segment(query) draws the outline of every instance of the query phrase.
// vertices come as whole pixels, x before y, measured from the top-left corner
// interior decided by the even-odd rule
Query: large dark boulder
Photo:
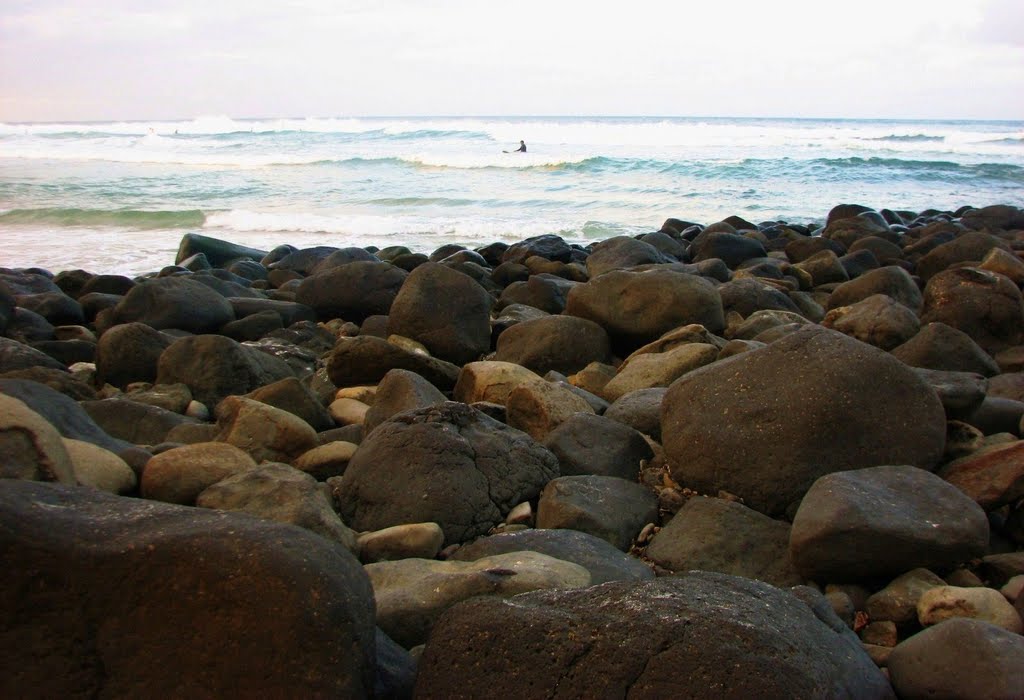
[[[311,275],[318,264],[339,249],[332,246],[318,246],[314,247],[296,250],[281,250],[282,256],[278,259],[271,262],[267,260],[278,248],[261,261],[267,266],[269,270],[294,272],[304,276]]]
[[[158,363],[157,383],[164,384],[182,383],[189,387],[195,399],[213,408],[226,396],[244,394],[271,383],[295,375],[285,361],[221,335],[200,335],[180,338],[167,348],[160,356]]]
[[[97,342],[96,357],[97,380],[101,383],[107,383],[123,389],[129,384],[135,382],[153,382],[156,378],[159,358],[163,351],[172,344],[173,338],[144,323],[132,322],[115,326],[104,333]]]
[[[246,395],[246,397],[288,412],[300,418],[317,431],[328,430],[336,425],[327,410],[310,388],[294,377],[285,378],[259,388]]]
[[[747,237],[741,234],[724,232],[704,233],[696,238],[690,248],[689,253],[694,263],[714,258],[721,259],[731,269],[735,269],[746,260],[765,257],[767,253],[762,243],[756,239]]]
[[[451,607],[435,625],[420,662],[415,694],[417,698],[482,697],[519,694],[533,696],[663,698],[894,698],[889,683],[861,648],[856,636],[819,604],[813,608],[792,594],[760,582],[708,572],[692,572],[645,582],[613,582],[580,590],[531,592],[506,599],[479,597]],[[494,638],[516,640],[513,644],[488,644]]]
[[[721,285],[718,289],[724,313],[736,312],[745,318],[758,311],[767,310],[789,311],[795,313],[800,313],[800,309],[794,301],[784,292],[769,284],[754,278],[738,278]]]
[[[366,697],[373,687],[375,658],[374,602],[371,586],[359,562],[341,546],[298,527],[245,516],[111,496],[92,489],[3,480],[0,484],[0,547],[7,571],[0,602],[4,624],[0,630],[7,671],[0,675],[0,695],[7,697],[130,697],[135,696]]]
[[[27,344],[8,338],[0,337],[0,373],[39,367],[67,371],[67,367],[49,355]]]
[[[342,519],[355,530],[376,530],[405,523],[436,522],[444,529],[446,544],[458,543],[486,533],[517,504],[536,497],[547,482],[559,474],[556,457],[524,433],[511,428],[462,403],[450,402],[401,414],[381,424],[363,440],[344,473],[339,493]]]
[[[1019,345],[1024,339],[1024,305],[1020,289],[1008,277],[976,268],[955,268],[937,274],[930,279],[924,291],[924,303],[921,315],[921,323],[942,322],[967,334],[983,349],[992,354],[1011,346]]]
[[[363,248],[355,247],[346,247],[334,251],[325,257],[310,271],[310,275],[315,275],[319,273],[327,271],[340,266],[345,266],[351,263],[358,262],[380,262],[380,258]]]
[[[527,280],[512,282],[503,290],[496,304],[497,308],[503,309],[510,305],[517,304],[529,306],[553,314],[558,314],[562,312],[566,305],[568,293],[577,283],[551,274],[543,273],[530,276]]]
[[[406,271],[388,263],[377,261],[360,261],[328,268],[308,277],[301,282],[296,293],[296,301],[312,308],[319,318],[326,320],[339,318],[361,324],[368,316],[388,314],[394,300],[408,275]]]
[[[416,373],[402,369],[391,369],[378,384],[372,405],[366,413],[363,422],[364,434],[368,434],[378,425],[399,413],[444,403],[447,399],[434,385]]]
[[[471,277],[436,263],[425,263],[409,274],[393,302],[389,316],[389,333],[405,336],[421,343],[437,358],[459,365],[476,360],[490,349],[490,311],[493,298]]]
[[[867,272],[855,279],[845,283],[836,288],[829,297],[828,308],[830,309],[854,304],[876,294],[884,294],[894,299],[916,313],[920,310],[922,302],[921,292],[917,285],[906,270],[897,266],[887,266]]]
[[[654,453],[641,433],[624,423],[602,416],[582,412],[573,415],[559,425],[547,435],[543,444],[558,457],[561,475],[590,475],[611,476],[635,480],[640,472],[641,461],[653,459]]]
[[[628,236],[617,236],[601,242],[595,245],[593,251],[586,259],[587,271],[591,279],[612,270],[628,269],[640,265],[679,262],[674,258],[666,255],[652,245]]]
[[[237,319],[242,320],[252,315],[271,312],[279,317],[281,326],[287,327],[300,322],[308,322],[315,323],[317,319],[316,312],[306,304],[280,300],[243,297],[227,297]]]
[[[939,273],[958,263],[972,262],[979,263],[994,249],[999,249],[1009,252],[1013,252],[1008,243],[992,235],[978,231],[972,231],[963,234],[948,242],[940,245],[929,252],[917,261],[916,268],[918,274],[926,282]]]
[[[797,585],[803,582],[793,565],[789,552],[790,527],[787,523],[770,518],[738,503],[718,498],[692,497],[653,538],[646,550],[646,557],[663,568],[673,571],[701,570],[711,571],[760,580],[781,587]]]
[[[234,311],[226,298],[206,285],[184,276],[151,278],[129,290],[114,309],[114,316],[118,324],[139,321],[159,330],[170,328],[179,329],[195,333],[206,333],[215,331],[225,324],[235,319]]]
[[[223,267],[227,264],[239,259],[246,259],[259,261],[267,255],[266,251],[257,250],[219,239],[194,233],[187,233],[182,237],[175,260],[175,265],[196,255],[203,254],[211,266],[218,267]]]
[[[564,314],[588,319],[602,326],[608,333],[617,352],[624,355],[658,338],[666,332],[680,326],[694,323],[703,325],[712,333],[721,333],[725,326],[722,300],[716,287],[706,279],[697,276],[665,269],[654,269],[641,272],[614,269],[584,284],[577,285],[569,293]]]
[[[828,473],[887,464],[909,464],[934,469],[943,453],[946,433],[945,414],[937,395],[913,370],[881,350],[820,326],[806,326],[762,348],[737,355],[686,374],[671,385],[662,405],[662,437],[675,480],[704,494],[724,490],[743,498],[746,505],[773,517],[795,507],[816,478]]]
[[[552,315],[515,324],[503,332],[498,338],[494,360],[514,363],[528,368],[541,376],[552,370],[567,375],[576,373],[592,362],[609,363],[612,359],[610,342],[607,332],[595,322],[574,316]]]
[[[48,292],[37,294],[17,296],[18,306],[32,311],[42,316],[53,325],[83,325],[86,320],[82,307],[76,300],[62,292]]]
[[[1022,698],[1024,692],[1024,637],[985,621],[963,617],[952,617],[914,635],[897,645],[888,657],[887,666],[894,689],[904,698]]]
[[[960,222],[969,229],[995,231],[1001,230],[1024,229],[1024,212],[1020,208],[1009,205],[992,205],[976,209],[971,209],[963,213]]]
[[[0,379],[0,392],[18,399],[49,422],[64,437],[91,443],[115,453],[122,454],[135,449],[134,445],[126,441],[115,438],[104,431],[75,400],[43,384],[25,379]]]
[[[156,445],[164,442],[168,433],[174,428],[183,424],[197,424],[197,420],[160,407],[120,398],[86,401],[79,403],[82,407],[104,432],[117,439],[122,440],[138,445]]]
[[[968,495],[936,475],[913,466],[879,466],[871,468],[828,474],[818,479],[806,493],[795,516],[790,536],[790,553],[797,568],[807,578],[824,582],[849,581],[896,576],[918,567],[944,571],[984,554],[988,547],[989,527],[985,513]]]
[[[987,353],[964,332],[941,322],[933,322],[923,325],[917,334],[891,351],[893,355],[910,366],[935,370],[977,373],[987,377],[993,377],[1001,372],[993,357]]]
[[[350,338],[340,338],[327,358],[327,373],[332,383],[339,387],[345,387],[378,383],[391,369],[404,369],[418,374],[443,391],[453,389],[459,374],[459,367],[439,359],[410,351],[375,336],[361,335]]]
[[[523,263],[530,257],[539,256],[552,261],[570,262],[572,258],[572,249],[561,237],[553,234],[545,234],[520,241],[509,246],[501,255],[501,262]]]
[[[582,566],[591,572],[591,585],[620,580],[646,580],[654,578],[654,571],[640,560],[621,551],[608,542],[591,534],[569,529],[527,529],[483,537],[457,549],[450,559],[461,561],[473,561],[486,557],[521,551],[533,551]]]

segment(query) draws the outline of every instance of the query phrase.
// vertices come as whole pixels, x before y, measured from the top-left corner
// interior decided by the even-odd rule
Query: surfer
[[[502,151],[505,153],[516,153],[520,152],[525,153],[527,150],[525,142],[521,139],[519,148],[513,151]]]

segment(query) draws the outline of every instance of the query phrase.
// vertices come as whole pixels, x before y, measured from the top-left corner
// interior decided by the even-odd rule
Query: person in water
[[[521,152],[525,153],[527,150],[525,143],[522,139],[521,139],[519,148],[512,152]]]

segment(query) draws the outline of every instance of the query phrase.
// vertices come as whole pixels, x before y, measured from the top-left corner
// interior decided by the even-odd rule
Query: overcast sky
[[[221,114],[233,117],[405,115],[658,115],[1024,119],[1024,0],[776,0],[772,1],[688,0],[525,0],[505,5],[479,0],[147,0],[4,0],[0,9],[0,121],[37,121],[182,118]]]

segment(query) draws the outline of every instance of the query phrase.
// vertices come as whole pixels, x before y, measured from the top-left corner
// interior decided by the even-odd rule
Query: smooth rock
[[[145,464],[140,484],[140,490],[143,498],[184,505],[194,505],[196,498],[203,490],[227,477],[257,467],[251,456],[234,446],[221,442],[204,442],[177,447],[155,455]]]
[[[635,480],[640,470],[641,462],[652,459],[655,455],[641,433],[622,423],[606,417],[584,413],[578,413],[569,417],[546,436],[543,443],[559,460],[561,475],[592,475],[611,476]]]
[[[510,391],[506,401],[507,419],[509,426],[526,433],[538,441],[542,441],[556,428],[572,416],[581,413],[593,414],[594,410],[587,401],[569,390],[550,382],[526,382],[518,385]]]
[[[803,580],[794,567],[789,554],[790,527],[787,523],[769,518],[738,503],[716,498],[692,497],[654,537],[646,551],[646,557],[660,566],[671,571],[704,570],[761,580],[781,588],[801,584]]]
[[[239,396],[229,396],[216,407],[217,422],[221,429],[218,440],[235,446],[250,455],[254,461],[289,462],[319,444],[315,430],[307,423],[293,414],[266,404]]]
[[[360,559],[365,563],[412,558],[427,559],[434,559],[442,548],[444,540],[444,531],[435,523],[412,523],[359,534],[357,541]]]
[[[985,510],[990,511],[1015,502],[1024,497],[1024,441],[1018,441],[1005,445],[999,445],[973,453],[945,465],[938,471],[938,475],[958,488]]]
[[[535,695],[563,694],[568,697],[893,698],[889,683],[861,648],[857,637],[835,620],[836,628],[823,621],[799,598],[764,583],[707,572],[694,572],[645,582],[614,582],[581,590],[533,592],[510,599],[478,598],[452,607],[436,624],[420,661],[415,693],[418,698],[448,698],[456,695],[483,696],[529,691]],[[479,641],[497,637],[516,640],[514,644],[492,645]]]
[[[347,467],[358,446],[351,442],[336,440],[308,450],[295,459],[292,464],[295,468],[309,474],[318,480],[324,481],[329,478],[342,475]]]
[[[109,495],[96,490],[0,480],[0,549],[4,550],[8,584],[0,598],[0,640],[11,672],[0,675],[0,695],[50,697],[366,697],[372,692],[374,669],[374,608],[371,588],[361,565],[343,548],[301,529],[240,515],[178,507]]]
[[[437,618],[453,604],[477,596],[507,598],[521,593],[542,589],[579,589],[590,585],[590,573],[581,566],[535,552],[523,551],[482,558],[473,562],[408,559],[367,564],[364,568],[372,583],[377,607],[377,624],[394,640],[406,647],[424,643]]]
[[[890,621],[901,625],[917,620],[917,604],[923,594],[930,589],[946,585],[947,582],[926,568],[915,568],[897,577],[867,599],[865,609],[871,619],[879,621]]]
[[[453,391],[453,398],[464,403],[488,402],[506,405],[509,393],[517,386],[525,382],[539,382],[543,379],[534,372],[518,364],[491,360],[469,363],[463,366],[459,373],[458,379]]]
[[[881,466],[828,474],[818,479],[806,493],[795,516],[790,536],[790,554],[798,571],[807,578],[819,581],[847,581],[900,574],[917,567],[946,569],[984,554],[988,546],[989,526],[983,510],[960,490],[931,473],[914,466]]]
[[[964,588],[952,586],[941,586],[924,591],[917,604],[917,613],[919,622],[926,627],[954,617],[963,617],[987,622],[1019,635],[1024,631],[1024,623],[1014,608],[998,590],[985,587],[976,587]]]
[[[346,387],[378,383],[391,369],[403,369],[417,373],[442,391],[450,390],[455,385],[459,372],[459,367],[439,359],[406,350],[393,343],[377,337],[360,335],[352,338],[340,338],[327,360],[327,369],[330,380],[338,387]]]
[[[204,489],[196,498],[196,506],[203,508],[243,512],[257,517],[299,526],[340,544],[353,553],[358,553],[355,535],[332,509],[329,502],[313,477],[285,464],[266,463],[253,468],[231,475]]]
[[[581,531],[603,539],[622,551],[628,551],[633,541],[645,525],[657,519],[657,497],[645,487],[633,481],[607,476],[584,475],[559,477],[548,482],[541,493],[537,513],[537,528],[561,528]]]
[[[71,485],[78,483],[72,459],[57,429],[23,402],[12,396],[0,392],[0,451],[5,456],[0,462],[0,478],[58,482]]]
[[[403,369],[393,369],[386,374],[378,386],[372,403],[365,412],[362,423],[367,434],[380,424],[398,413],[444,403],[447,399],[435,386],[419,375]]]
[[[498,338],[494,360],[521,365],[542,376],[551,370],[566,374],[576,373],[592,362],[608,363],[612,358],[609,337],[605,330],[595,322],[573,316],[553,315],[516,324],[503,332]]]
[[[80,484],[113,494],[125,495],[135,490],[138,480],[135,473],[122,458],[109,451],[87,442],[61,438],[71,460],[75,476]]]

